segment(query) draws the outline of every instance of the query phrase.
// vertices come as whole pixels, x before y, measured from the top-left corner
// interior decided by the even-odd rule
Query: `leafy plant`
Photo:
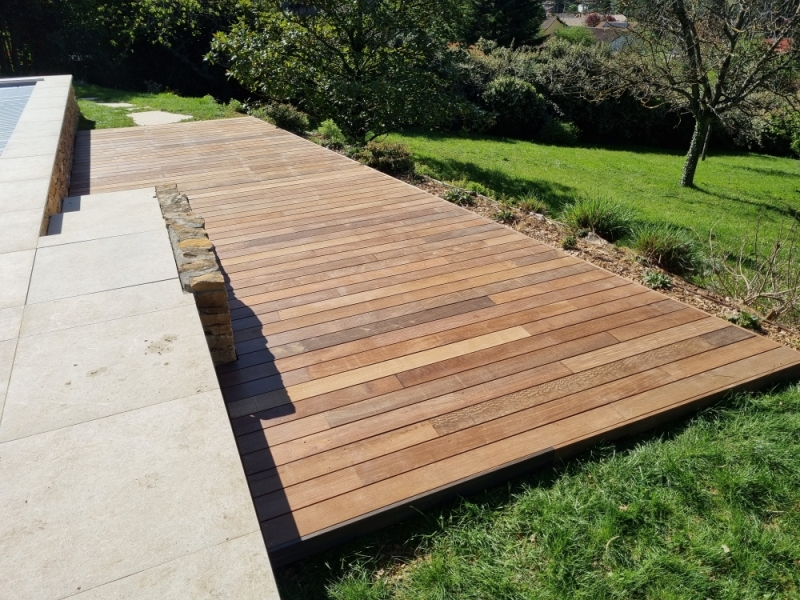
[[[238,113],[242,113],[246,112],[243,103],[236,99],[231,99],[228,103],[228,108],[233,111]]]
[[[578,248],[578,243],[577,238],[573,235],[569,235],[563,239],[561,243],[561,247],[566,250],[572,250]]]
[[[642,282],[648,287],[655,289],[668,289],[672,287],[672,282],[668,275],[662,272],[654,270],[647,270],[642,276]]]
[[[444,199],[460,206],[473,206],[475,203],[474,197],[466,190],[459,188],[449,188],[443,195]]]
[[[565,27],[555,31],[554,36],[558,39],[564,40],[571,45],[580,46],[590,46],[595,44],[595,39],[591,31],[583,27]]]
[[[251,111],[251,115],[271,123],[278,127],[297,134],[303,134],[310,128],[308,115],[289,104],[271,104]]]
[[[698,270],[702,266],[703,258],[697,240],[691,232],[668,224],[648,224],[635,229],[633,233],[632,247],[637,251],[649,262],[666,270],[679,273]]]
[[[591,231],[607,240],[612,242],[624,237],[630,233],[633,220],[633,213],[627,208],[606,198],[600,197],[588,197],[584,196],[577,199],[565,207],[562,217],[565,222],[575,231],[586,229]]]
[[[602,21],[603,23],[603,18],[600,14],[596,13],[591,13],[586,16],[585,20],[585,24],[589,27],[594,27],[598,26]]]
[[[518,218],[514,211],[508,208],[502,208],[497,211],[493,214],[494,219],[501,223],[508,224],[512,224],[516,222]]]
[[[746,329],[759,330],[761,326],[762,319],[756,315],[746,311],[740,311],[734,315],[728,317],[727,320]]]
[[[346,138],[344,134],[333,119],[325,119],[319,126],[316,131],[324,146],[332,148],[342,148],[346,143]]]
[[[532,84],[515,76],[501,75],[489,83],[482,95],[482,99],[486,107],[497,115],[497,123],[494,129],[496,133],[513,137],[530,137],[536,134],[542,126],[547,116],[545,100]]]
[[[367,144],[360,156],[360,160],[366,165],[375,169],[391,175],[410,175],[414,173],[415,165],[412,155],[408,147],[400,143],[373,140]]]

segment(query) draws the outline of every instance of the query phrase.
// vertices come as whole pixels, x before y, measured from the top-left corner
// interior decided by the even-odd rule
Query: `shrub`
[[[728,321],[747,329],[756,330],[760,330],[762,319],[756,315],[745,311],[741,311],[736,314],[728,317]]]
[[[569,235],[562,240],[561,245],[562,249],[569,250],[576,249],[578,246],[577,238],[573,235]]]
[[[596,13],[589,13],[585,19],[585,24],[589,27],[595,27],[600,24],[603,20],[603,18],[600,14]]]
[[[648,287],[655,289],[669,289],[672,285],[671,280],[668,275],[659,271],[651,270],[647,270],[642,276],[642,282]]]
[[[563,146],[568,146],[575,145],[578,141],[580,134],[580,130],[574,123],[552,119],[545,124],[537,137],[541,141],[548,144]]]
[[[320,124],[316,131],[320,138],[323,146],[334,148],[342,148],[346,143],[346,137],[342,131],[332,119],[327,119]]]
[[[507,208],[502,208],[493,215],[494,219],[501,223],[508,224],[512,224],[517,221],[517,217],[515,213],[511,210]]]
[[[678,273],[697,270],[702,265],[702,256],[697,241],[691,232],[667,224],[647,225],[637,228],[633,234],[632,247],[652,264],[656,265],[666,270]]]
[[[563,40],[574,46],[590,46],[596,43],[593,33],[586,28],[580,27],[565,27],[557,30],[553,35],[557,38]]]
[[[460,188],[450,188],[443,195],[444,199],[460,206],[472,206],[475,202],[473,196],[465,190]]]
[[[502,75],[491,81],[487,86],[482,96],[486,107],[497,115],[497,123],[494,129],[496,133],[513,137],[530,137],[536,134],[542,126],[547,116],[545,100],[530,83],[514,76]]]
[[[304,134],[309,128],[309,119],[307,115],[290,104],[271,104],[264,107],[253,110],[251,115],[271,123],[278,127],[297,134]]]
[[[244,105],[240,101],[236,99],[231,99],[228,104],[228,107],[235,112],[240,113],[244,113],[245,111]]]
[[[607,240],[612,242],[624,237],[630,233],[633,216],[632,212],[625,207],[608,199],[600,197],[582,197],[566,206],[563,213],[563,219],[573,230],[578,231],[585,229],[591,231]]]
[[[412,154],[405,144],[373,140],[367,144],[362,155],[362,162],[368,166],[391,175],[410,175],[414,173],[415,165]]]

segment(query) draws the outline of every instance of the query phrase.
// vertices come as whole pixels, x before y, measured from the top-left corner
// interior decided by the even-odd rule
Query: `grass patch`
[[[558,214],[564,205],[581,194],[608,197],[633,210],[642,222],[669,223],[681,228],[693,230],[705,241],[712,227],[719,243],[732,250],[737,249],[742,239],[752,232],[760,211],[764,211],[762,222],[763,234],[776,238],[782,223],[785,228],[800,214],[800,161],[750,153],[711,154],[700,166],[696,178],[696,188],[680,188],[679,183],[684,157],[684,153],[646,148],[560,147],[486,136],[426,133],[409,133],[388,138],[408,144],[418,163],[419,172],[447,181],[458,181],[478,184],[494,197],[523,195],[533,189],[548,204],[551,214]]]
[[[178,114],[191,115],[194,120],[209,120],[241,116],[235,109],[234,105],[219,104],[211,95],[200,98],[182,97],[170,92],[150,93],[118,90],[92,85],[76,84],[75,88],[81,115],[79,129],[102,129],[135,126],[129,112],[157,110]],[[134,104],[133,110],[100,106],[100,102],[116,102]]]
[[[798,598],[800,594],[800,396],[794,384],[771,393],[738,396],[689,420],[645,437],[600,447],[555,469],[496,488],[300,564],[277,572],[282,597],[288,600],[328,598],[352,600],[381,599],[579,599]]]

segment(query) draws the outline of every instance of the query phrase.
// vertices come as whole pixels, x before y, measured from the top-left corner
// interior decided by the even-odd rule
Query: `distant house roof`
[[[587,27],[585,20],[587,15],[580,15],[573,13],[559,13],[555,15],[551,15],[551,18],[556,17],[564,24],[571,27]],[[616,26],[620,26],[624,27],[627,22],[627,16],[620,14],[608,15],[615,19],[608,24],[612,24],[616,23]]]
[[[611,28],[624,29],[628,28],[629,24],[628,22],[605,22],[599,27],[606,28]]]
[[[555,30],[567,26],[558,16],[549,16],[541,25],[540,29],[543,33],[547,35],[551,35]]]
[[[592,34],[597,42],[608,43],[614,53],[620,50],[631,41],[631,37],[627,35],[624,29],[616,28],[610,28],[596,27],[594,28],[587,28]]]
[[[586,27],[585,20],[585,16],[578,16],[573,13],[562,13],[555,15],[561,22],[568,26],[573,27]]]

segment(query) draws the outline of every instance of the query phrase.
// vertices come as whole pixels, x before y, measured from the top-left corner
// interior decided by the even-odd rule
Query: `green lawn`
[[[135,126],[128,109],[100,106],[98,102],[116,102],[133,104],[135,108],[131,111],[159,110],[179,114],[192,115],[195,120],[207,120],[241,116],[228,105],[217,103],[213,97],[192,98],[182,97],[169,92],[153,93],[123,91],[91,85],[77,84],[75,88],[81,115],[79,129],[100,129]]]
[[[391,140],[407,143],[413,151],[421,172],[446,181],[480,184],[496,195],[514,196],[535,189],[557,212],[561,205],[578,194],[601,195],[630,206],[642,221],[667,222],[694,230],[702,240],[707,240],[711,229],[727,247],[736,247],[743,237],[753,232],[758,216],[763,212],[764,230],[774,237],[782,226],[790,226],[800,210],[800,161],[750,153],[711,154],[698,168],[695,189],[681,188],[678,184],[684,159],[682,153],[645,148],[560,147],[507,139],[449,134],[411,133],[391,136]]]
[[[599,448],[556,469],[510,483],[277,572],[282,598],[288,600],[329,598],[338,600],[555,599],[800,599],[800,415],[800,395],[795,385],[774,392],[736,397],[687,421],[634,440]]]

